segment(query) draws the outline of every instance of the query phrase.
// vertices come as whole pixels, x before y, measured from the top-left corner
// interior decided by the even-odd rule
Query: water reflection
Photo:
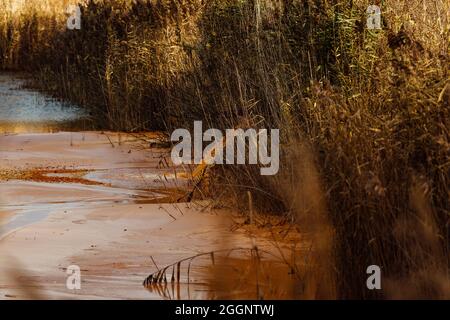
[[[145,279],[143,285],[150,293],[159,295],[162,299],[175,300],[195,300],[199,299],[228,300],[259,300],[296,299],[300,297],[296,291],[298,284],[298,279],[292,270],[294,266],[281,255],[259,249],[245,248],[237,248],[200,254],[179,261],[174,264],[158,270]]]
[[[0,76],[0,133],[26,133],[35,132],[39,133],[78,129],[79,130],[88,129],[90,122],[82,109],[76,106],[53,99],[37,91],[29,89],[25,89],[26,80],[22,77],[8,73],[2,73]]]
[[[81,119],[74,121],[57,122],[53,121],[37,122],[16,122],[0,121],[0,133],[5,134],[35,133],[54,133],[64,131],[88,131],[93,129],[92,121],[86,118],[87,119]]]

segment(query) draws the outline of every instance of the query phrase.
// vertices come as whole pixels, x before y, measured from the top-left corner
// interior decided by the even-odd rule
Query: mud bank
[[[275,248],[271,237],[260,233],[250,235],[245,228],[236,228],[236,217],[229,212],[213,210],[207,207],[207,203],[164,203],[170,193],[182,193],[190,188],[187,172],[172,168],[165,149],[148,149],[149,142],[158,138],[155,134],[135,135],[94,132],[0,135],[0,220],[0,299],[36,298],[41,299],[160,299],[168,297],[159,290],[147,290],[141,283],[150,274],[181,259],[201,253],[228,248],[252,248],[255,243],[259,248],[275,252],[290,248],[286,238]],[[196,299],[216,296],[209,285],[213,275],[210,271],[211,261],[199,259],[192,267],[189,286],[183,285],[175,296],[168,298]],[[66,288],[67,268],[75,264],[81,268],[81,290],[72,291]]]

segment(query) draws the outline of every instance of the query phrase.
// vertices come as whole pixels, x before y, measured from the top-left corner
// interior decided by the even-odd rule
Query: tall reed
[[[64,31],[64,15],[55,11],[45,12],[33,6],[17,15],[5,11],[0,18],[0,62],[3,68],[29,70],[42,89],[88,107],[104,127],[132,131],[191,127],[194,120],[202,120],[210,126],[223,129],[237,127],[280,128],[282,132],[282,169],[276,178],[262,178],[253,167],[215,167],[210,190],[224,203],[246,210],[242,197],[250,191],[259,210],[287,216],[318,239],[315,263],[323,268],[310,279],[317,279],[328,273],[330,288],[304,288],[307,297],[373,298],[408,297],[448,298],[449,229],[448,172],[450,91],[449,74],[450,4],[446,1],[382,1],[383,31],[371,31],[366,28],[366,11],[369,1],[228,0],[90,1],[82,5],[82,30]],[[366,268],[373,264],[381,265],[388,288],[380,293],[366,289]],[[418,276],[421,284],[410,290]]]

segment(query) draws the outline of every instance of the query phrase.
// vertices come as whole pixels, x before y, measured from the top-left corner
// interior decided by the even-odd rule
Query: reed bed
[[[450,4],[444,0],[376,1],[382,8],[383,30],[373,31],[366,28],[366,11],[369,1],[226,0],[84,1],[82,5],[82,29],[77,31],[65,30],[64,1],[51,0],[46,11],[31,0],[21,11],[2,10],[0,16],[0,65],[4,69],[29,71],[40,89],[87,107],[102,127],[133,132],[161,129],[169,131],[181,127],[191,128],[194,120],[202,120],[213,128],[280,128],[282,133],[282,163],[279,176],[262,178],[256,168],[245,166],[234,168],[215,166],[209,173],[201,194],[214,193],[217,205],[239,208],[244,213],[248,211],[247,191],[251,193],[257,211],[286,216],[315,239],[311,268],[299,272],[300,298],[449,298],[449,178],[450,28]],[[366,287],[366,268],[373,263],[382,266],[384,291],[369,291]],[[0,0],[0,7],[7,8],[8,0]]]

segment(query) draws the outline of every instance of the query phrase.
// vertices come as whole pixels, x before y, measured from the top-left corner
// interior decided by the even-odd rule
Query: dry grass
[[[194,120],[202,120],[212,127],[276,127],[282,130],[282,167],[278,178],[260,178],[257,168],[244,167],[235,169],[214,167],[209,189],[222,204],[238,206],[245,212],[248,190],[258,210],[285,215],[306,230],[310,229],[315,243],[313,265],[322,267],[299,271],[311,281],[304,290],[308,297],[375,298],[400,297],[398,293],[409,291],[409,298],[420,297],[439,298],[448,297],[449,217],[449,129],[450,80],[449,76],[450,10],[448,1],[390,1],[382,7],[384,31],[368,31],[365,27],[365,10],[370,1],[329,1],[196,0],[116,1],[88,1],[83,8],[83,26],[80,32],[61,31],[61,14],[31,9],[18,17],[4,12],[0,19],[0,64],[5,68],[20,68],[31,72],[42,89],[88,107],[104,126],[130,131],[191,127]],[[390,284],[383,293],[367,291],[366,286],[366,267],[373,264],[379,264]],[[321,289],[319,282],[325,276],[330,279],[331,287]],[[427,183],[426,191],[415,188],[418,177]],[[413,280],[421,278],[422,285],[410,291]]]

